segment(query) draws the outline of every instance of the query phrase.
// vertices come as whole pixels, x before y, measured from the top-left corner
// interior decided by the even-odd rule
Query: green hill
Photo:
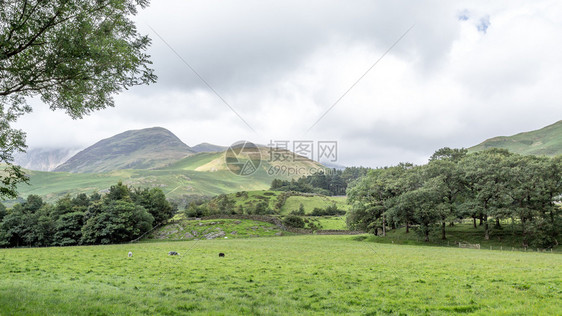
[[[189,196],[198,195],[212,196],[224,193],[232,193],[240,191],[265,190],[269,188],[274,178],[289,179],[306,175],[323,167],[314,161],[274,162],[263,161],[259,169],[253,174],[249,176],[240,176],[230,172],[225,162],[225,153],[199,153],[187,157],[161,168],[153,169],[123,169],[97,173],[45,172],[29,170],[25,172],[30,176],[30,184],[20,184],[18,191],[23,198],[30,194],[37,194],[51,202],[67,194],[104,192],[112,185],[120,181],[127,185],[138,187],[160,187],[168,198],[183,204]],[[302,171],[297,174],[291,174],[287,172],[271,173],[272,168],[293,168]],[[265,149],[263,149],[262,156],[267,161]]]
[[[144,129],[127,131],[109,138],[102,140],[80,152],[55,169],[55,171],[78,173],[93,173],[106,172],[121,169],[153,169],[167,165],[194,153],[194,151],[171,132],[161,127],[155,127]]]
[[[562,121],[557,122],[538,130],[520,133],[512,136],[500,136],[489,139],[473,147],[469,148],[469,152],[474,152],[484,150],[490,148],[501,148],[509,150],[510,152],[528,155],[537,155],[554,156],[562,153]]]

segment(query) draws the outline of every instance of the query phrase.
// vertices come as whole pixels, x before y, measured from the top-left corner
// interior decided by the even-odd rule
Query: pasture
[[[562,308],[562,256],[558,254],[511,252],[371,243],[355,236],[309,236],[294,236],[228,239],[56,248],[0,249],[0,315],[23,314],[216,314],[221,315],[244,314],[286,315],[309,314],[430,314],[434,315],[455,313],[474,314],[558,314]],[[177,251],[180,256],[167,256],[168,251]],[[227,254],[223,259],[217,255],[221,252]],[[127,257],[130,250],[134,257]]]

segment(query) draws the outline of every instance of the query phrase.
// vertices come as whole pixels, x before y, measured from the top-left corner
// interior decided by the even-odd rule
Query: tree
[[[74,211],[76,212],[67,213],[59,217],[55,224],[55,232],[53,240],[53,244],[57,246],[65,246],[76,245],[80,242],[82,235],[82,227],[84,224],[84,219],[85,213],[81,211]]]
[[[499,220],[500,210],[507,205],[506,199],[507,195],[507,190],[506,185],[508,176],[507,169],[502,162],[511,155],[507,150],[501,149],[492,149],[480,152],[466,156],[461,162],[468,190],[471,193],[467,202],[477,212],[481,214],[484,223],[485,237],[486,241],[490,238],[489,217],[495,215]]]
[[[117,184],[110,187],[109,191],[105,197],[106,200],[117,201],[125,201],[130,202],[131,200],[131,191],[129,187],[125,185],[120,181]]]
[[[4,218],[1,225],[3,244],[11,246],[40,246],[49,244],[52,233],[52,222],[49,217],[50,208],[45,205],[40,197],[35,195],[30,195],[24,203],[20,204],[16,204]]]
[[[7,210],[5,206],[1,203],[0,204],[0,223],[1,223],[3,219],[6,215],[7,214]]]
[[[446,221],[449,220],[451,221],[460,217],[458,210],[458,205],[462,202],[466,188],[463,171],[459,166],[461,159],[465,157],[467,153],[467,149],[452,149],[445,147],[437,151],[431,156],[430,161],[427,166],[427,178],[438,178],[440,183],[436,188],[441,189],[442,201],[444,207],[441,220],[441,239],[446,240]]]
[[[445,207],[442,202],[442,189],[439,187],[443,186],[439,178],[433,178],[428,181],[420,188],[406,192],[399,197],[402,199],[408,201],[414,205],[413,219],[419,224],[418,230],[424,237],[425,242],[429,242],[429,235],[432,229],[433,225],[443,217],[442,213],[445,211]]]
[[[34,0],[2,1],[0,7],[0,162],[7,164],[0,178],[0,196],[16,197],[16,184],[27,180],[20,168],[13,165],[13,153],[26,150],[24,131],[12,128],[11,124],[24,114],[31,112],[31,108],[27,103],[27,98],[38,97],[53,110],[61,109],[74,118],[80,118],[94,111],[114,105],[113,95],[132,86],[155,82],[156,77],[150,67],[149,56],[145,52],[150,44],[150,39],[138,33],[131,17],[137,13],[137,7],[144,8],[148,5],[149,0],[54,0],[50,1]]]
[[[383,169],[378,169],[370,170],[366,176],[358,180],[348,191],[348,200],[353,206],[348,217],[348,227],[374,232],[376,235],[378,227],[382,228],[382,234],[386,235],[387,218],[389,209],[392,205],[391,200],[406,191],[410,190],[412,186],[417,186],[417,182],[414,177],[404,177],[408,173],[415,174],[413,165],[408,163],[402,163],[397,166]],[[406,226],[410,222],[406,219]],[[403,181],[406,178],[409,180]]]
[[[88,218],[86,223],[82,228],[82,234],[81,243],[88,244],[105,244],[129,241],[152,229],[154,218],[141,206],[122,200],[107,200],[101,204],[93,204],[90,210],[93,215]]]
[[[143,206],[154,218],[154,224],[160,224],[171,218],[176,210],[174,208],[166,199],[166,197],[162,190],[158,188],[154,188],[150,189],[147,188],[143,189],[137,189],[133,190],[132,194],[132,198],[135,204]]]

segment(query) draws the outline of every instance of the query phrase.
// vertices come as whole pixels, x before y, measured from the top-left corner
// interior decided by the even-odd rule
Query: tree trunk
[[[446,229],[445,231],[446,223],[444,219],[442,222],[442,240],[446,240]]]
[[[476,216],[474,216],[473,219],[473,224],[474,228],[477,228],[476,220]]]
[[[406,221],[406,233],[409,233],[409,223],[410,222]]]
[[[424,241],[427,242],[429,242],[429,230],[426,230],[425,233],[425,237]]]
[[[479,226],[482,226],[484,221],[483,219],[483,215],[481,213],[479,216]]]
[[[525,236],[526,234],[526,228],[525,224],[526,218],[523,216],[521,216],[522,231],[522,235]]]
[[[485,216],[485,239],[488,240],[490,239],[489,232],[489,225],[487,216]]]
[[[497,219],[496,217],[495,222],[496,220],[495,224],[495,228],[496,228],[500,229],[501,227],[500,221],[498,217]]]
[[[386,235],[386,224],[385,215],[383,215],[383,219],[382,236],[385,237]]]

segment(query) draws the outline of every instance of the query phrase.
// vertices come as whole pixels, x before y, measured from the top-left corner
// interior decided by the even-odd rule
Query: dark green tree
[[[90,208],[90,215],[82,229],[82,234],[81,243],[88,244],[102,244],[117,243],[131,240],[152,229],[154,218],[141,206],[135,205],[134,203],[122,200],[107,200],[102,204],[93,204]]]
[[[150,189],[146,188],[144,189],[137,189],[133,190],[132,194],[132,198],[135,204],[140,205],[151,214],[154,218],[154,223],[159,224],[163,223],[172,217],[176,210],[171,203],[167,201],[166,197],[162,190],[158,188],[152,188]]]

